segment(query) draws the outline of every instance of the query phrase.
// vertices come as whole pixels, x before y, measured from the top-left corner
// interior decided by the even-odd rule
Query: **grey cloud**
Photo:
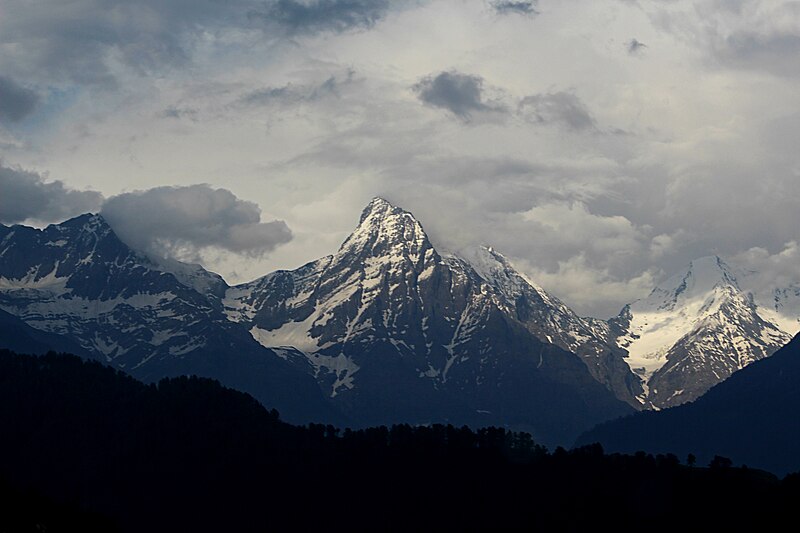
[[[187,118],[193,121],[197,120],[198,110],[194,108],[189,108],[173,106],[169,106],[160,113],[160,117],[165,118],[178,119]]]
[[[781,76],[800,76],[800,34],[780,32],[765,34],[745,31],[732,34],[714,45],[714,54],[722,64],[736,68],[764,71]]]
[[[531,95],[524,97],[516,102],[516,111],[512,110],[514,101],[507,96],[503,97],[508,104],[498,101],[488,101],[484,96],[484,80],[481,76],[465,74],[452,70],[424,78],[412,87],[421,102],[431,106],[445,109],[468,123],[472,118],[474,113],[493,113],[497,116],[509,116],[514,115],[531,122],[543,124],[558,124],[575,131],[590,131],[598,129],[595,120],[582,100],[575,94],[563,91]]]
[[[483,78],[479,76],[460,73],[456,71],[440,72],[437,76],[424,78],[412,87],[421,101],[429,105],[447,110],[465,120],[469,120],[474,112],[497,111],[499,108],[486,104],[483,99]]]
[[[8,167],[0,165],[0,223],[17,223],[32,219],[52,222],[61,220],[96,209],[101,205],[103,198],[100,193],[92,191],[78,191],[70,189],[61,181],[46,182],[42,176],[33,172]]]
[[[752,291],[764,302],[771,302],[775,289],[783,289],[793,285],[797,287],[800,279],[800,246],[797,241],[791,241],[778,248],[774,254],[761,247],[755,247],[740,253],[731,258],[735,265],[741,268],[748,273],[744,279],[747,289]]]
[[[4,15],[0,21],[0,42],[13,45],[5,56],[6,63],[31,77],[58,82],[65,81],[86,84],[114,84],[114,77],[108,65],[110,56],[140,71],[150,71],[164,65],[178,65],[186,62],[190,56],[188,35],[194,35],[208,27],[219,28],[243,24],[249,1],[181,0],[164,1],[156,0],[90,0],[60,4],[56,7],[47,2],[29,2],[25,0],[8,0],[4,6]]]
[[[139,192],[125,193],[105,199],[100,192],[74,190],[61,181],[46,182],[40,174],[0,164],[0,223],[11,224],[31,219],[48,222],[58,222],[80,214],[99,210],[123,241],[135,248],[165,256],[184,258],[196,258],[203,249],[214,248],[251,256],[259,256],[292,239],[292,233],[284,221],[261,222],[261,211],[257,204],[237,198],[230,190],[210,188],[207,184],[181,187],[159,187]]]
[[[386,15],[390,8],[391,3],[387,0],[315,0],[303,2],[292,0],[278,0],[265,5],[262,11],[254,10],[249,13],[249,18],[261,20],[270,26],[277,26],[284,29],[291,34],[305,34],[329,31],[340,33],[350,30],[371,28]]]
[[[207,185],[193,185],[181,187],[164,186],[142,191],[121,194],[108,199],[103,206],[102,214],[123,241],[135,248],[161,255],[182,258],[196,258],[204,249],[215,248],[252,256],[259,256],[292,239],[292,233],[284,221],[261,222],[261,211],[257,204],[240,199],[227,189],[214,189]]]
[[[17,122],[23,119],[34,111],[40,100],[39,95],[34,91],[18,84],[13,80],[5,76],[0,76],[0,122],[4,121]]]
[[[353,81],[354,71],[349,71],[342,82],[335,76],[331,76],[321,83],[315,84],[288,84],[278,87],[269,87],[248,92],[239,98],[239,103],[248,106],[258,106],[276,104],[285,105],[306,102],[313,102],[330,97],[339,97],[340,88]]]
[[[627,49],[629,54],[634,55],[640,53],[643,49],[647,47],[647,45],[634,38],[627,45]]]
[[[540,94],[528,96],[522,99],[519,105],[520,112],[527,118],[536,122],[548,124],[560,124],[577,131],[589,130],[596,128],[596,123],[584,103],[574,94],[566,92],[556,92],[554,93]]]
[[[515,14],[534,15],[538,14],[537,8],[537,2],[532,0],[524,1],[516,1],[504,0],[502,1],[497,1],[492,3],[492,6],[498,14]]]
[[[227,31],[235,33],[243,30],[262,32],[269,38],[370,28],[397,6],[387,0],[315,0],[308,2],[289,0],[85,0],[79,2],[60,2],[57,7],[48,2],[31,2],[27,0],[5,0],[3,4],[3,15],[0,19],[0,45],[8,45],[0,59],[0,67],[22,79],[33,79],[50,83],[66,82],[87,85],[114,86],[116,82],[114,69],[121,64],[143,73],[152,73],[167,67],[179,67],[192,61],[197,42],[209,35],[221,36]]]
[[[783,77],[797,77],[800,73],[800,3],[792,1],[730,0],[696,0],[685,9],[669,10],[659,9],[651,12],[651,19],[656,26],[702,50],[711,62],[726,68],[764,72]]]

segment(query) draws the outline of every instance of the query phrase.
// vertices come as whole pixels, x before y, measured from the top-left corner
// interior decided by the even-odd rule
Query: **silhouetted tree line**
[[[67,355],[24,356],[0,350],[0,502],[0,531],[260,531],[321,528],[360,530],[503,529],[512,528],[569,531],[601,526],[644,527],[653,530],[755,526],[766,528],[792,516],[792,506],[800,494],[800,475],[779,479],[763,471],[733,467],[721,457],[709,468],[685,466],[675,455],[607,455],[599,445],[549,452],[527,434],[498,428],[473,429],[441,425],[379,427],[355,431],[320,425],[297,427],[282,423],[276,411],[266,409],[248,395],[224,388],[212,380],[183,377],[146,385],[112,369]]]

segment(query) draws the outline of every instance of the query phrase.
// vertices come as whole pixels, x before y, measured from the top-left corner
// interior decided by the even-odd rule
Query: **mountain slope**
[[[580,317],[565,304],[515,270],[508,260],[492,248],[480,246],[460,251],[458,255],[466,260],[481,278],[497,291],[499,304],[505,312],[519,321],[539,339],[556,345],[580,356],[595,379],[612,391],[618,399],[625,401],[636,408],[641,408],[641,404],[637,399],[643,392],[641,383],[625,362],[626,351],[617,347],[616,343],[609,341],[608,326],[604,322]]]
[[[290,421],[305,422],[314,420],[341,421],[326,403],[313,380],[255,342],[245,331],[225,319],[218,295],[224,294],[219,277],[192,266],[181,266],[177,277],[166,267],[132,250],[120,241],[102,217],[88,214],[40,230],[23,226],[0,226],[0,309],[17,317],[38,330],[70,339],[84,355],[103,360],[143,380],[152,381],[168,376],[191,374],[213,377],[230,386],[250,392],[266,405],[279,408]],[[60,351],[73,348],[69,345],[52,347]],[[198,292],[195,287],[205,289],[205,295]]]
[[[645,412],[601,425],[581,437],[577,443],[600,442],[607,451],[631,452],[641,450],[652,452],[670,452],[683,455],[694,452],[702,462],[717,454],[729,457],[735,461],[781,474],[800,470],[800,455],[797,450],[800,439],[800,356],[800,335],[770,357],[756,362],[737,372],[694,402],[659,412]]]
[[[40,355],[52,351],[64,351],[90,359],[97,359],[98,357],[85,350],[70,338],[32,328],[19,318],[0,309],[0,349],[4,349],[24,353]]]
[[[776,325],[762,317],[751,295],[741,290],[732,269],[718,257],[706,257],[692,262],[684,272],[677,274],[655,288],[647,298],[625,307],[618,317],[609,322],[611,330],[617,332],[617,344],[629,352],[626,361],[646,386],[641,401],[661,409],[696,399],[713,386],[754,361],[767,357],[790,340],[791,336]]]
[[[513,312],[501,287],[486,280],[463,257],[439,255],[413,215],[377,197],[365,209],[357,227],[336,253],[292,271],[280,271],[229,290],[224,301],[228,318],[246,326],[258,341],[268,347],[287,347],[277,352],[315,376],[335,404],[363,426],[396,422],[428,423],[436,420],[477,425],[498,424],[529,429],[541,442],[561,442],[590,421],[609,418],[631,411],[593,378],[580,358],[540,339]]]

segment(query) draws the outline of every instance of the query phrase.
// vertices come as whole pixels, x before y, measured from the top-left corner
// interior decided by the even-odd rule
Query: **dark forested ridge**
[[[707,461],[716,454],[727,456],[737,463],[765,469],[781,474],[800,470],[800,358],[800,336],[799,335],[771,357],[756,362],[737,372],[694,402],[659,412],[644,412],[603,424],[582,436],[577,443],[599,442],[609,450],[625,453],[643,449],[654,453],[666,451],[682,454],[692,452],[701,460]]]
[[[713,468],[683,466],[675,455],[606,455],[598,445],[551,453],[534,443],[529,435],[492,428],[477,431],[449,426],[412,427],[404,425],[352,431],[325,426],[292,427],[247,395],[202,378],[173,378],[149,386],[99,364],[52,353],[37,357],[0,352],[0,491],[15,498],[3,498],[0,531],[33,531],[114,530],[102,520],[112,521],[120,531],[257,531],[319,528],[388,530],[539,528],[569,530],[608,525],[620,528],[647,525],[650,531],[684,526],[768,525],[789,515],[800,490],[796,476],[781,480],[766,472],[731,467],[719,459]],[[733,501],[746,501],[748,505],[731,507]]]

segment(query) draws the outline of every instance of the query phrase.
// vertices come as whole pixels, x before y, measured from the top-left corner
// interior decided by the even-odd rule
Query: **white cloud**
[[[522,214],[526,221],[535,223],[539,230],[538,235],[548,235],[548,239],[563,246],[581,250],[589,250],[604,254],[622,253],[627,254],[638,251],[644,238],[643,234],[627,219],[621,216],[599,216],[591,214],[584,203],[578,202],[568,203],[556,203],[537,206]]]
[[[621,279],[615,276],[607,269],[599,269],[588,261],[583,253],[559,262],[556,270],[547,271],[520,260],[514,261],[528,276],[566,302],[580,315],[602,318],[609,318],[616,315],[624,305],[646,296],[652,289],[654,285],[663,274],[655,270],[649,270],[627,279]]]
[[[735,265],[752,273],[746,276],[746,287],[768,302],[772,292],[777,288],[781,289],[786,288],[793,284],[800,286],[800,244],[796,241],[791,241],[784,244],[783,248],[773,253],[761,247],[753,247],[738,254],[731,258]]]

